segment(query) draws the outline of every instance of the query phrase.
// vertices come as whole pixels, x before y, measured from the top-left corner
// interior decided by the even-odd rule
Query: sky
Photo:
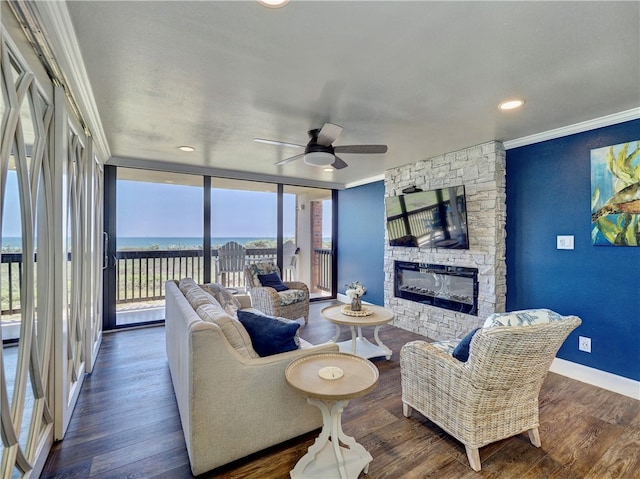
[[[203,236],[202,220],[203,210],[202,188],[182,185],[117,180],[117,236],[122,237],[191,237]],[[212,233],[214,237],[276,237],[276,195],[272,192],[214,189],[212,204]],[[20,220],[20,211],[18,205],[17,181],[15,171],[9,171],[6,184],[5,205],[2,222],[2,236],[7,237],[21,237]],[[295,237],[295,195],[284,194],[284,237]],[[330,236],[331,214],[330,202],[326,201],[324,210],[325,228],[322,236]]]
[[[189,186],[119,180],[117,186],[117,233],[119,237],[157,237],[168,236],[185,237],[202,236],[202,217],[203,213],[202,188]],[[272,192],[214,189],[212,197],[212,236],[217,237],[275,237],[277,220],[276,201],[276,194]],[[284,237],[295,237],[295,195],[284,194]],[[325,215],[326,223],[330,226],[331,208],[325,208]]]

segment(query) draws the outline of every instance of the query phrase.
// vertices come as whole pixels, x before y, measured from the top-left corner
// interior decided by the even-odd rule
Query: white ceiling
[[[112,157],[166,162],[348,184],[383,174],[386,169],[491,140],[508,141],[640,107],[640,2],[485,2],[309,1],[293,0],[283,9],[268,9],[253,1],[67,1],[68,7]],[[335,145],[382,143],[390,147],[384,155],[341,155],[350,167],[327,173],[298,161],[277,168],[275,161],[302,152],[297,149],[254,143],[253,137],[270,138],[300,144],[308,142],[307,131],[329,121],[345,128]],[[504,99],[524,97],[526,104],[520,111],[500,112],[496,106]],[[195,146],[194,153],[183,153],[176,148],[183,144]]]

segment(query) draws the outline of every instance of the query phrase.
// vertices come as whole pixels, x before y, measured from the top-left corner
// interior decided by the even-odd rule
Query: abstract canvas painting
[[[592,241],[593,245],[640,246],[640,140],[627,143],[613,145],[591,150],[591,183]]]

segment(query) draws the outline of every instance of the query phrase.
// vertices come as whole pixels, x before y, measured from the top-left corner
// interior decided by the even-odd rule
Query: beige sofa
[[[286,383],[284,372],[290,362],[302,356],[325,351],[338,351],[337,345],[330,343],[314,346],[303,341],[300,349],[259,358],[249,346],[240,344],[237,328],[239,322],[223,317],[219,305],[213,321],[210,313],[206,321],[194,310],[193,302],[202,314],[203,308],[196,301],[203,301],[198,291],[183,294],[177,282],[169,281],[166,285],[166,347],[171,375],[180,415],[192,472],[197,475],[284,441],[321,427],[322,419],[318,409],[308,404],[305,398]],[[243,307],[249,307],[248,297],[243,297]],[[246,330],[241,333],[246,338]]]

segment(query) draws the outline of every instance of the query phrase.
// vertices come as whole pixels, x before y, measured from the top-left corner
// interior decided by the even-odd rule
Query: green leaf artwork
[[[592,241],[594,245],[636,246],[640,245],[640,140],[632,142],[609,146],[591,150],[591,177],[592,191],[591,200],[592,222]]]

